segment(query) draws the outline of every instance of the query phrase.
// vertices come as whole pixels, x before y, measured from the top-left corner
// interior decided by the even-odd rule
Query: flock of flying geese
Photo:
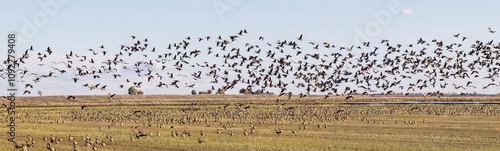
[[[355,94],[386,94],[404,93],[409,94],[418,92],[442,95],[440,91],[451,88],[461,92],[499,87],[500,57],[500,44],[493,41],[471,41],[466,37],[459,34],[453,35],[457,42],[447,43],[441,40],[419,38],[416,43],[405,45],[392,43],[385,39],[378,42],[365,42],[360,46],[338,46],[328,42],[305,41],[305,36],[301,35],[296,38],[278,40],[273,42],[266,42],[264,36],[245,42],[239,39],[245,39],[248,34],[246,30],[241,30],[234,35],[213,37],[208,36],[196,38],[187,37],[179,42],[171,43],[165,48],[150,47],[147,39],[140,39],[131,35],[132,44],[122,45],[119,50],[108,49],[103,44],[97,48],[88,49],[88,54],[83,51],[75,52],[63,52],[47,47],[44,51],[35,50],[33,46],[23,52],[17,62],[17,72],[20,77],[20,82],[25,82],[23,94],[30,94],[34,86],[47,78],[66,77],[68,81],[85,87],[90,91],[134,87],[141,88],[142,83],[153,83],[159,88],[171,88],[180,89],[181,87],[195,89],[196,84],[192,82],[210,80],[211,89],[218,92],[236,88],[237,84],[241,84],[249,88],[256,87],[264,92],[267,90],[278,91],[280,96],[292,97],[292,88],[301,98],[313,93],[326,94],[325,98],[334,95],[343,95],[349,97]],[[34,67],[25,62],[34,58],[38,61],[38,66],[50,67],[50,71],[39,73],[32,72],[25,66]],[[118,86],[108,86],[101,78],[107,76],[115,80],[124,82]],[[46,59],[55,53],[60,54],[64,53],[65,58]],[[191,48],[194,42],[209,45],[203,48]],[[0,76],[5,79],[7,75],[7,68],[0,68]],[[93,83],[80,83],[80,79],[95,79]],[[467,47],[458,42],[468,42],[472,44]],[[139,81],[133,81],[131,76],[141,77]],[[488,27],[489,33],[493,34],[497,32]],[[135,73],[121,76],[126,71]],[[139,61],[133,62],[126,62],[134,59]],[[24,80],[31,76],[32,80]],[[187,71],[192,73],[183,75]]]

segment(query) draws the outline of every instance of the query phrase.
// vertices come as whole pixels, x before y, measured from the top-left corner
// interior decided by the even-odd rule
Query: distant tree
[[[40,96],[42,96],[42,92],[40,91],[39,91],[36,93]]]
[[[207,94],[207,92],[203,91],[199,91],[198,94]]]
[[[261,89],[257,89],[254,93],[255,94],[262,94],[262,90]]]
[[[213,93],[211,89],[209,89],[208,91],[207,89],[207,94],[212,94]]]
[[[252,91],[252,86],[249,85],[246,89],[248,90],[248,93],[246,94],[254,94],[253,89]]]
[[[272,92],[266,91],[265,94],[275,94]]]
[[[243,88],[241,89],[240,89],[239,93],[242,94],[250,94],[250,91],[247,89]]]
[[[128,94],[131,95],[138,95],[138,91],[135,87],[131,86],[128,90]]]
[[[138,91],[138,93],[136,94],[140,95],[144,95],[144,92],[142,91]]]
[[[225,95],[225,90],[221,88],[219,88],[216,94]]]
[[[197,94],[196,90],[192,90],[191,93],[192,95],[196,95]]]

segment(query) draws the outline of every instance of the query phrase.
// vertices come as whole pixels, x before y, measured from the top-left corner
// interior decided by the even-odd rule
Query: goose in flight
[[[490,33],[495,33],[497,31],[492,30],[489,26],[488,29]]]

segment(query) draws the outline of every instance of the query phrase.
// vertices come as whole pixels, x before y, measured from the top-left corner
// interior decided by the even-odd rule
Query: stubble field
[[[58,104],[56,99],[41,101],[43,97],[35,98],[21,98],[19,104],[26,103],[30,99],[32,104],[19,105],[16,109],[16,141],[19,146],[30,144],[29,150],[46,150],[51,147],[57,150],[133,150],[498,150],[500,146],[500,105],[496,104],[348,104],[332,101],[297,101],[268,97],[268,101],[256,102],[246,101],[242,98],[238,101],[218,101],[212,102],[194,101],[196,97],[183,101],[159,103],[133,104],[134,101],[124,102],[126,95],[122,99],[109,100],[110,104],[90,104],[87,98],[78,99],[68,105]],[[7,135],[1,135],[0,150],[16,150],[14,144],[7,141]],[[5,134],[8,130],[7,112],[2,112],[2,126],[0,130]],[[100,102],[106,102],[103,98]]]

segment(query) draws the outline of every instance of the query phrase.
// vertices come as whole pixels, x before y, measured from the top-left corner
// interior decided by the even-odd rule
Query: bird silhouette
[[[75,100],[76,98],[77,97],[71,95],[66,98],[68,100],[72,99]]]
[[[497,31],[492,30],[489,26],[488,29],[490,33],[495,33]]]

